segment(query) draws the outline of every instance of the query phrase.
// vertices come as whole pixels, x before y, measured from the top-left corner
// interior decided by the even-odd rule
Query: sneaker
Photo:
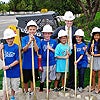
[[[35,93],[33,92],[29,92],[29,95],[33,95]]]
[[[15,98],[16,97],[12,96],[11,95],[10,100],[15,100]]]
[[[79,87],[77,89],[79,92]]]
[[[40,89],[39,92],[43,92],[44,91]]]
[[[50,92],[50,89],[48,89],[48,92]],[[44,91],[47,92],[47,89]]]
[[[83,90],[83,88],[81,87],[77,89],[79,90],[77,91],[82,92]]]
[[[24,90],[24,94],[27,95],[30,93],[25,91]]]
[[[48,89],[48,92],[50,92],[50,89]]]
[[[64,87],[62,87],[59,89],[60,91],[64,90]],[[68,90],[65,86],[65,91],[69,91]]]
[[[60,90],[58,88],[54,88],[53,91],[58,92]]]
[[[29,92],[25,92],[25,100],[29,100],[31,96]]]

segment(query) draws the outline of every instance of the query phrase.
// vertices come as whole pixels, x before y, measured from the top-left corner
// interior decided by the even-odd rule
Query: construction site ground
[[[70,89],[72,90],[69,89],[66,93],[65,91],[65,95],[63,91],[57,92],[55,92],[51,89],[49,93],[49,99],[47,99],[47,93],[45,88],[43,92],[39,92],[39,88],[36,88],[36,97],[37,99],[36,100],[100,100],[100,94],[95,94],[94,91],[92,92],[87,91],[90,89],[87,87],[82,91],[84,92],[80,93],[77,91],[77,95],[75,96],[74,90]],[[15,98],[16,96],[16,100],[35,100],[34,96],[34,94],[32,95],[27,95],[21,91],[23,90],[21,89],[19,89],[16,93]],[[0,100],[2,100],[3,95],[3,91],[1,89],[0,91]]]

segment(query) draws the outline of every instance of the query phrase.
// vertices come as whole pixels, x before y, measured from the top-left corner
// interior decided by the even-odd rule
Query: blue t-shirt
[[[4,44],[4,53],[5,65],[7,66],[11,64],[12,63],[17,60],[18,62],[19,60],[19,54],[18,45],[15,44],[11,46],[8,46],[8,44]],[[20,77],[20,68],[19,64],[18,64],[14,66],[10,69],[6,70],[7,77],[10,78],[16,78]]]
[[[27,51],[23,53],[23,62],[22,67],[23,65],[23,69],[32,69],[32,51],[31,46],[32,48],[31,43]],[[28,44],[29,40],[29,36],[28,35],[22,38],[22,49],[24,47]],[[35,69],[38,69],[38,57],[36,52],[34,50],[34,65]],[[40,39],[39,38],[35,36],[36,42],[39,48],[40,48]]]
[[[81,68],[86,68],[88,64],[88,59],[87,58],[86,51],[83,50],[83,47],[87,46],[83,43],[79,43],[81,44],[76,44],[76,60],[82,55],[83,55],[82,59],[78,62],[77,66],[78,68],[83,67]]]
[[[97,48],[98,42],[95,42],[94,45],[94,54],[98,54],[98,52]],[[91,46],[91,43],[88,44],[88,50]]]
[[[42,56],[42,66],[47,66],[47,42],[49,42],[49,45],[54,49],[55,49],[57,45],[57,41],[53,39],[51,39],[48,41],[47,41],[43,39],[41,42],[41,46],[40,53]],[[54,52],[53,53],[50,49],[49,51],[49,66],[55,65],[56,63],[55,59]]]
[[[56,46],[55,53],[55,57],[60,56],[66,56],[67,50],[71,55],[71,50],[67,43],[64,45],[60,43]],[[67,66],[68,69],[66,69],[67,73],[69,69],[69,66],[66,65],[66,63],[66,59],[58,59],[57,57],[56,62],[56,72],[65,72],[65,70],[66,66]],[[68,62],[69,64],[69,61]]]

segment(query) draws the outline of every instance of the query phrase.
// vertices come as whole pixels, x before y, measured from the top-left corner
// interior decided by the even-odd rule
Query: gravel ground
[[[89,93],[88,91],[88,87],[86,87],[82,93],[79,93],[77,90],[77,97],[75,98],[74,94],[74,90],[69,90],[65,93],[65,97],[63,91],[61,92],[55,92],[51,90],[49,93],[49,100],[100,100],[100,94],[96,94],[93,92]],[[25,95],[24,92],[23,94],[21,89],[18,90],[20,91],[17,91],[15,98],[16,96],[16,100],[35,100],[34,97],[34,95],[28,96],[30,95]],[[46,90],[45,88],[43,92],[39,92],[39,88],[36,88],[36,94],[37,100],[47,100],[46,97]],[[3,93],[1,89],[0,94],[0,100],[2,100],[2,97]]]

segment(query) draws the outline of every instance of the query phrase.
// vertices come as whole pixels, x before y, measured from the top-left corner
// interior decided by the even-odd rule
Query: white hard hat
[[[48,24],[43,27],[43,31],[41,32],[53,32],[52,27]]]
[[[100,33],[100,28],[96,27],[95,26],[92,30],[91,35],[91,37],[93,33]]]
[[[75,18],[75,17],[71,11],[66,11],[63,17],[64,20],[74,20]]]
[[[67,32],[64,30],[60,30],[58,33],[58,39],[63,36],[68,36]]]
[[[4,34],[3,39],[7,39],[15,37],[16,35],[12,29],[9,28],[5,30],[3,34],[3,36]]]
[[[37,25],[35,21],[32,20],[28,22],[26,26],[26,28],[29,26],[36,26],[37,28]]]
[[[75,32],[74,36],[78,35],[79,36],[84,36],[84,31],[81,29],[79,29]]]

